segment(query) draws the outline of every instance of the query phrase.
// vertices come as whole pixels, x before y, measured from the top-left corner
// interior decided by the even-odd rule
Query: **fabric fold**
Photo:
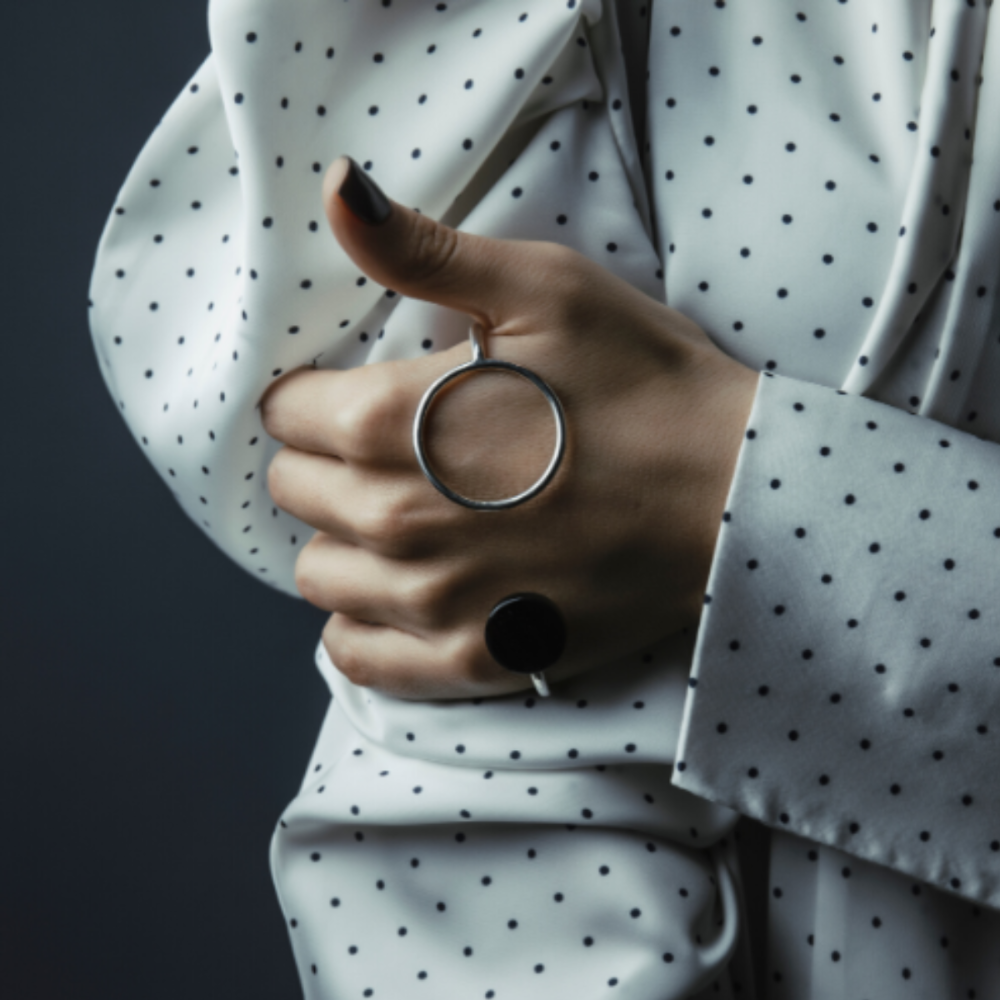
[[[931,16],[931,25],[919,111],[905,126],[914,136],[915,151],[898,229],[898,239],[884,288],[855,362],[841,388],[862,395],[872,386],[890,362],[954,258],[966,214],[966,202],[972,159],[972,130],[975,120],[979,88],[961,85],[961,74],[977,74],[982,64],[988,12],[984,5],[969,7],[965,0],[934,0]],[[955,296],[954,302],[965,302],[964,297]],[[942,336],[950,337],[947,324]],[[970,231],[978,220],[970,220]]]
[[[558,238],[653,295],[661,295],[656,258],[620,147],[631,133],[616,129],[594,64],[587,25],[613,24],[596,1],[408,7],[403,14],[385,5],[215,0],[209,18],[213,51],[149,140],[124,184],[99,246],[91,287],[91,329],[105,380],[151,461],[191,519],[245,571],[295,597],[294,562],[312,530],[270,503],[264,474],[277,448],[261,428],[258,401],[273,380],[300,366],[343,368],[446,348],[467,335],[466,319],[440,307],[406,301],[361,276],[330,233],[320,199],[321,176],[338,154],[352,154],[393,198],[468,231],[521,239]],[[569,200],[566,177],[576,175],[600,197]],[[615,86],[624,86],[624,74],[601,56]]]

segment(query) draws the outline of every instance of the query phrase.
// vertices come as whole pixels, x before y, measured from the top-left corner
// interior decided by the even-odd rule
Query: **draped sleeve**
[[[602,10],[597,0],[437,5],[214,0],[208,11],[212,51],[150,137],[121,189],[98,248],[91,284],[91,330],[104,381],[134,437],[190,519],[237,564],[262,581],[295,597],[294,560],[312,531],[270,502],[265,471],[279,445],[262,430],[258,402],[270,383],[300,366],[343,368],[449,348],[467,336],[467,317],[424,303],[406,299],[365,279],[334,240],[322,209],[321,184],[326,167],[340,154],[351,154],[396,199],[461,229],[497,237],[556,241],[574,247],[660,300],[663,276],[652,244],[645,188],[628,109],[628,88],[618,35],[599,27]]]

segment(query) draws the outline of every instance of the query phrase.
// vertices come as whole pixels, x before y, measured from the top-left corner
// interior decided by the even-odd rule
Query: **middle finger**
[[[326,611],[345,615],[358,622],[395,629],[428,639],[459,625],[469,611],[465,606],[469,591],[452,565],[439,563],[415,565],[405,565],[342,542],[320,532],[300,552],[296,564],[296,587],[308,602]]]
[[[359,469],[334,456],[314,454],[286,446],[277,452],[268,470],[268,487],[274,503],[296,518],[344,543],[356,545],[390,558],[411,559],[425,556],[436,549],[449,530],[443,522],[456,516],[418,473],[404,473],[398,470],[384,474]]]

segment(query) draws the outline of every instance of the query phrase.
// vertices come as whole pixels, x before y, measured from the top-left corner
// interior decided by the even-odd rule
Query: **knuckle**
[[[345,676],[351,684],[361,687],[372,687],[374,679],[370,668],[364,658],[339,626],[336,615],[332,615],[323,631],[322,640],[331,661],[339,672]]]
[[[391,371],[383,370],[367,379],[366,391],[357,395],[338,409],[337,434],[353,457],[363,458],[377,454],[392,437],[397,428],[400,407],[395,375]]]
[[[570,314],[567,318],[573,319],[582,310],[586,312],[593,303],[595,278],[593,261],[572,248],[557,243],[541,242],[534,247],[534,273],[544,289],[546,300],[551,303],[557,315]]]
[[[316,568],[316,561],[314,557],[314,551],[311,540],[300,552],[296,560],[294,571],[294,582],[299,593],[307,602],[318,607],[323,607],[324,599],[322,586]]]
[[[296,368],[286,373],[270,385],[260,401],[260,415],[262,426],[268,435],[282,442],[296,426],[296,408],[288,403],[293,403],[297,391],[294,387],[306,374],[308,370],[304,368]],[[284,400],[289,391],[293,394],[290,399]]]
[[[343,444],[348,453],[353,456],[368,454],[373,448],[373,439],[379,434],[379,427],[382,420],[380,402],[373,397],[368,399],[355,401],[340,408],[337,421],[337,430],[338,438]]]
[[[274,456],[267,470],[267,487],[273,502],[284,510],[289,500],[287,493],[288,480],[287,471],[288,448],[282,448]]]
[[[476,687],[485,687],[494,685],[501,670],[489,655],[480,635],[464,634],[458,638],[449,654],[450,660],[457,676],[470,685]]]
[[[449,610],[453,608],[455,601],[455,588],[449,573],[438,573],[431,575],[425,574],[405,576],[399,583],[399,597],[404,606],[410,609],[421,621],[431,625],[441,624],[449,619]]]
[[[458,250],[460,239],[458,233],[450,227],[441,225],[424,216],[418,215],[413,218],[413,231],[411,235],[413,251],[411,270],[411,277],[421,284],[433,284],[439,275],[447,273],[450,264]]]
[[[535,258],[534,262],[536,273],[540,275],[546,283],[555,283],[558,288],[564,285],[574,288],[581,284],[586,283],[589,259],[574,249],[565,245],[553,242],[540,242],[533,247]]]
[[[280,432],[280,422],[278,418],[279,410],[275,403],[274,398],[277,382],[269,387],[268,391],[260,401],[260,416],[262,426],[268,435],[277,439]]]
[[[367,547],[382,553],[401,557],[415,550],[419,533],[416,529],[410,504],[402,497],[389,497],[369,504],[357,520],[355,529],[360,540]]]
[[[569,275],[578,270],[582,261],[587,259],[576,250],[564,244],[552,241],[538,241],[532,245],[537,258],[536,265],[551,276]]]

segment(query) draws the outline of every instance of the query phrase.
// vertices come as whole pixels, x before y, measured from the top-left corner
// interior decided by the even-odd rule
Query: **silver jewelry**
[[[426,391],[418,407],[413,426],[413,444],[417,459],[424,474],[431,484],[448,499],[463,506],[478,510],[498,510],[511,508],[525,502],[540,493],[553,479],[564,457],[566,444],[566,426],[564,410],[560,401],[548,384],[528,368],[512,363],[486,357],[483,328],[476,322],[469,328],[473,356],[471,361],[458,366],[437,379]],[[451,489],[439,479],[430,466],[425,453],[424,431],[426,418],[435,396],[448,384],[462,375],[472,372],[490,370],[510,371],[526,379],[538,388],[546,398],[555,419],[557,436],[555,452],[548,466],[538,481],[520,494],[499,500],[477,500],[465,497]]]
[[[453,369],[437,379],[426,391],[418,407],[413,424],[413,444],[418,463],[429,482],[450,501],[475,510],[500,510],[514,507],[536,496],[552,481],[565,455],[566,441],[566,422],[562,404],[549,385],[531,370],[516,364],[486,357],[484,332],[480,324],[473,323],[469,332],[472,349],[472,360]],[[502,370],[512,372],[526,379],[542,392],[548,402],[556,423],[557,440],[554,454],[542,476],[528,489],[512,497],[491,501],[468,498],[451,489],[439,479],[430,466],[425,453],[425,421],[434,398],[448,384],[462,375],[481,370]],[[539,594],[514,594],[500,601],[490,613],[485,632],[487,647],[496,662],[509,671],[530,674],[535,689],[541,697],[550,697],[550,691],[543,667],[552,666],[560,656],[566,641],[565,625],[557,604]]]

